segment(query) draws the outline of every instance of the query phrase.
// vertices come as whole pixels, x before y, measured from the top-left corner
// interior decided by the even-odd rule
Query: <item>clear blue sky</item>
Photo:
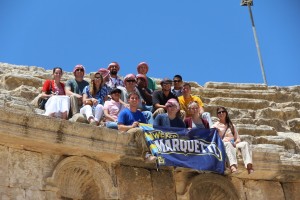
[[[181,74],[186,81],[195,81],[202,85],[209,81],[241,83],[263,83],[262,75],[255,45],[248,8],[240,6],[240,0],[190,0],[186,1],[176,0],[80,0],[0,0],[0,62],[20,65],[37,66],[51,69],[57,65],[70,72],[76,64],[82,64],[86,67],[88,72],[96,71],[101,67],[106,67],[112,61],[116,61],[121,65],[120,75],[124,76],[129,73],[136,73],[136,67],[139,62],[146,61],[150,68],[148,75],[152,77],[162,78],[167,77],[171,78],[176,74]],[[267,79],[269,85],[287,86],[300,85],[300,0],[255,0],[252,9],[263,60]]]

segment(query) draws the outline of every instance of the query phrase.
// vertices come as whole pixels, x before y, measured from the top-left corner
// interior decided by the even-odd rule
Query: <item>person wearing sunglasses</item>
[[[173,98],[177,100],[179,99],[171,92],[172,80],[169,79],[169,78],[165,78],[161,80],[161,90],[157,90],[153,92],[152,97],[153,108],[152,111],[154,119],[158,114],[160,114],[165,113],[167,110],[165,104],[166,104],[168,100]]]
[[[82,98],[83,90],[85,87],[89,85],[89,83],[88,82],[84,80],[85,70],[84,66],[79,64],[74,67],[73,72],[75,78],[73,79],[67,80],[65,87],[65,92],[67,96],[70,96],[70,108],[71,106],[70,112],[70,116],[74,115],[79,112],[80,109],[83,104]]]
[[[83,106],[80,110],[80,113],[85,115],[90,124],[98,126],[103,115],[103,106],[104,102],[108,99],[108,94],[107,90],[103,89],[102,86],[103,79],[102,75],[98,72],[94,73],[96,74],[91,74],[91,81],[90,86],[86,86],[83,91]]]
[[[238,166],[236,152],[237,154],[237,149],[241,149],[242,156],[244,163],[246,170],[247,168],[248,174],[250,174],[254,172],[252,165],[252,152],[249,144],[245,141],[241,141],[241,140],[235,125],[232,122],[225,107],[218,107],[217,110],[217,116],[220,120],[218,122],[214,123],[213,127],[217,129],[220,136],[224,144],[228,162],[229,162],[230,169],[232,173],[237,173],[238,171]]]
[[[178,117],[178,113],[180,109],[180,108],[179,104],[177,100],[173,98],[170,98],[165,105],[167,110],[167,113],[158,114],[155,119],[154,122],[153,126],[155,127],[157,126],[172,127],[176,127],[185,128],[185,123]]]
[[[182,76],[180,75],[175,75],[173,78],[173,82],[174,86],[172,86],[171,91],[174,95],[178,97],[182,95],[182,87],[183,83],[182,80]]]
[[[124,102],[128,108],[128,97],[131,93],[135,93],[139,95],[138,108],[144,115],[146,119],[148,124],[153,124],[153,121],[152,112],[148,111],[143,109],[143,99],[139,91],[136,86],[137,82],[136,77],[134,74],[128,74],[124,77],[124,81],[125,87],[117,87],[122,90],[121,97],[121,102]]]

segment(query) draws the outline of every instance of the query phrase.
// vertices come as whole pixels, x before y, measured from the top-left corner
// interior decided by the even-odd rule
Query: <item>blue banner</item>
[[[153,155],[157,157],[158,166],[174,166],[190,168],[198,170],[212,171],[220,174],[224,174],[225,166],[225,160],[226,156],[223,143],[216,129],[201,129],[195,128],[190,130],[181,128],[175,128],[155,127],[155,129],[151,128],[148,126],[144,128],[146,141]],[[143,125],[140,127],[143,128]]]

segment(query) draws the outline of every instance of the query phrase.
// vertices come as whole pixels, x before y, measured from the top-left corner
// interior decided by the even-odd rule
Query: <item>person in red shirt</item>
[[[54,67],[56,68],[53,68],[53,80],[46,80],[43,85],[41,98],[46,99],[48,99],[45,105],[45,115],[54,117],[57,116],[62,118],[63,119],[67,119],[70,105],[70,98],[66,96],[65,95],[65,85],[61,82],[61,78],[63,74],[62,68],[58,67]]]

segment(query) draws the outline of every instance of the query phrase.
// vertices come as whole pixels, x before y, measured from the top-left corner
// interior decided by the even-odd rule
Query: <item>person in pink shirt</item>
[[[245,141],[241,141],[241,140],[235,125],[232,123],[230,119],[227,111],[225,107],[218,107],[217,110],[217,116],[220,120],[218,122],[214,123],[213,128],[216,128],[224,144],[227,157],[230,167],[232,173],[236,173],[238,172],[237,168],[238,166],[236,154],[237,150],[240,149],[241,151],[245,167],[247,170],[249,175],[250,174],[254,172],[254,171],[252,167],[252,152],[249,144]]]
[[[104,106],[104,113],[106,120],[105,125],[107,128],[118,129],[118,124],[117,122],[118,116],[121,110],[123,110],[125,107],[120,101],[121,90],[117,88],[115,88],[110,92],[111,100],[105,101]]]

